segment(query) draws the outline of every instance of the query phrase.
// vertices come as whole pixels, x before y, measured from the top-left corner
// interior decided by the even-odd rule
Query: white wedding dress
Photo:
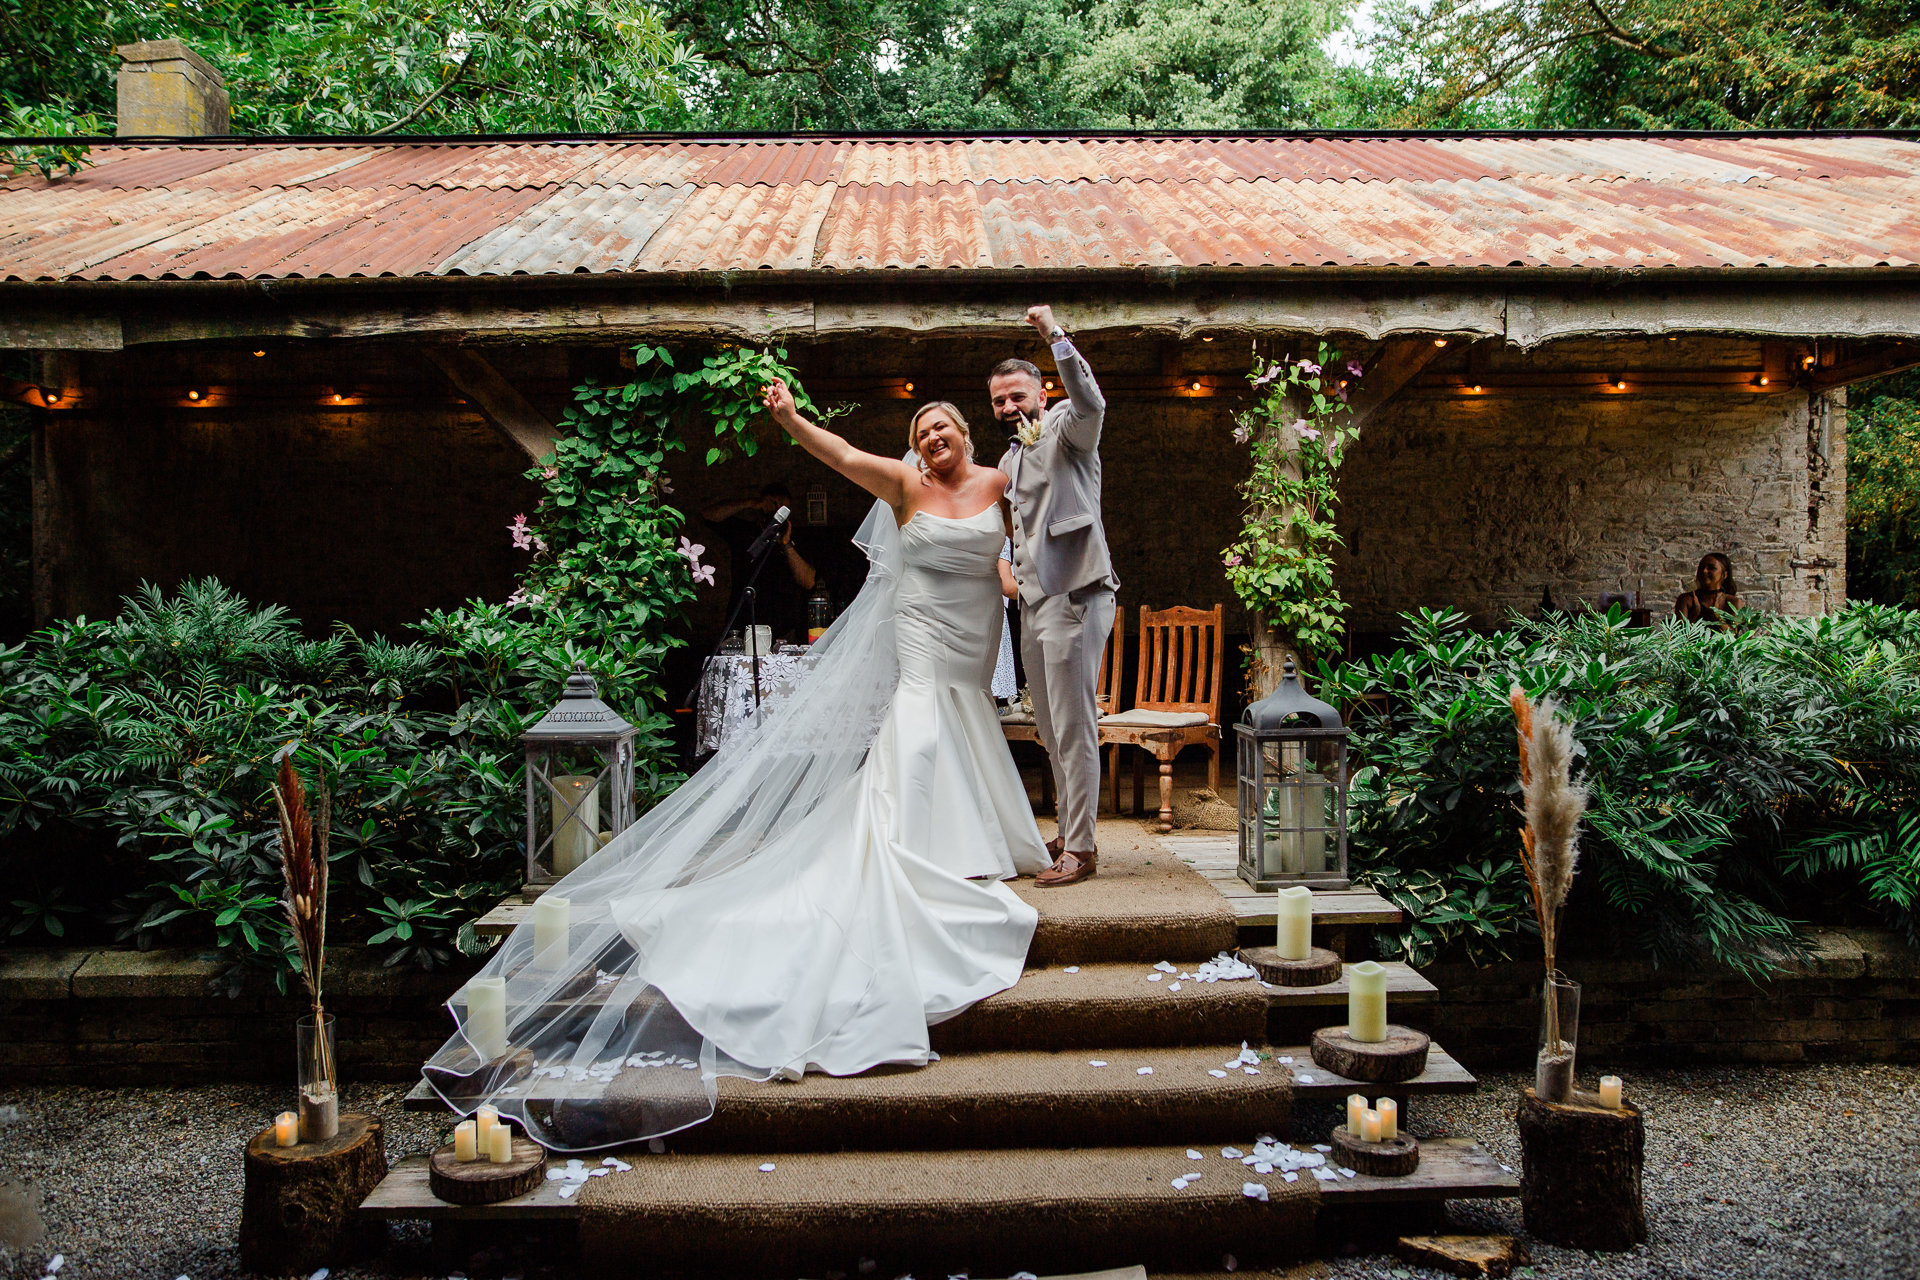
[[[554,1148],[585,1149],[667,1133],[710,1116],[719,1074],[765,1079],[815,1070],[846,1076],[880,1064],[930,1063],[928,1027],[1017,982],[1038,918],[1001,880],[1045,869],[1049,859],[988,693],[1005,619],[996,566],[1004,537],[998,507],[958,520],[920,512],[895,531],[890,510],[878,506],[862,535],[874,563],[867,588],[829,635],[792,701],[737,748],[725,749],[671,798],[552,890],[572,903],[566,960],[535,956],[519,929],[479,976],[505,978],[508,1052],[481,1056],[468,1023],[470,984],[449,1005],[463,1029],[426,1065],[426,1078],[461,1111],[488,1101]]]

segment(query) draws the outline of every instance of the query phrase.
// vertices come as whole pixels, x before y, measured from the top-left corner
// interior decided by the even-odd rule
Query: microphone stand
[[[743,608],[747,610],[749,642],[753,639],[752,627],[755,619],[756,583],[775,546],[780,545],[779,537],[766,537],[758,554],[754,557],[746,585],[721,630],[720,639],[702,662],[694,686],[686,698],[688,705],[697,709],[697,698],[707,665],[718,655]],[[758,645],[754,643],[751,658],[752,678],[756,711],[761,707],[761,692]]]

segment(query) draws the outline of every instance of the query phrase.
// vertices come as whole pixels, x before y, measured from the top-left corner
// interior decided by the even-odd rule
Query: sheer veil
[[[536,957],[532,921],[520,924],[473,979],[447,1003],[460,1029],[422,1068],[428,1084],[461,1113],[489,1103],[550,1149],[585,1150],[668,1134],[711,1117],[721,1074],[764,1079],[805,1067],[812,1044],[783,1042],[777,1017],[755,1021],[753,1063],[733,1059],[693,1026],[649,980],[674,932],[635,937],[622,924],[666,903],[694,920],[722,911],[744,886],[754,895],[809,896],[801,868],[809,821],[831,816],[837,797],[849,795],[898,682],[893,615],[902,566],[901,536],[888,503],[877,502],[854,538],[871,562],[866,584],[839,618],[809,650],[793,697],[726,745],[676,791],[549,891],[571,902],[568,940]],[[506,1044],[490,1043],[469,1014],[477,990],[493,1001],[504,986]],[[780,978],[757,971],[715,974],[717,983],[743,983],[762,1009],[778,1009]]]

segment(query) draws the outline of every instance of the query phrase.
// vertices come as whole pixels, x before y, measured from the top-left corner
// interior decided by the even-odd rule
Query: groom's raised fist
[[[1057,326],[1050,306],[1042,304],[1030,307],[1026,313],[1026,322],[1037,330],[1043,339],[1049,338],[1053,329]]]

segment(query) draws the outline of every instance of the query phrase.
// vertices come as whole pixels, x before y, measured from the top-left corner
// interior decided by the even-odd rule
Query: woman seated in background
[[[1704,555],[1697,566],[1695,589],[1676,598],[1674,612],[1676,617],[1689,620],[1716,622],[1722,609],[1741,606],[1729,559],[1722,553],[1714,552]]]

